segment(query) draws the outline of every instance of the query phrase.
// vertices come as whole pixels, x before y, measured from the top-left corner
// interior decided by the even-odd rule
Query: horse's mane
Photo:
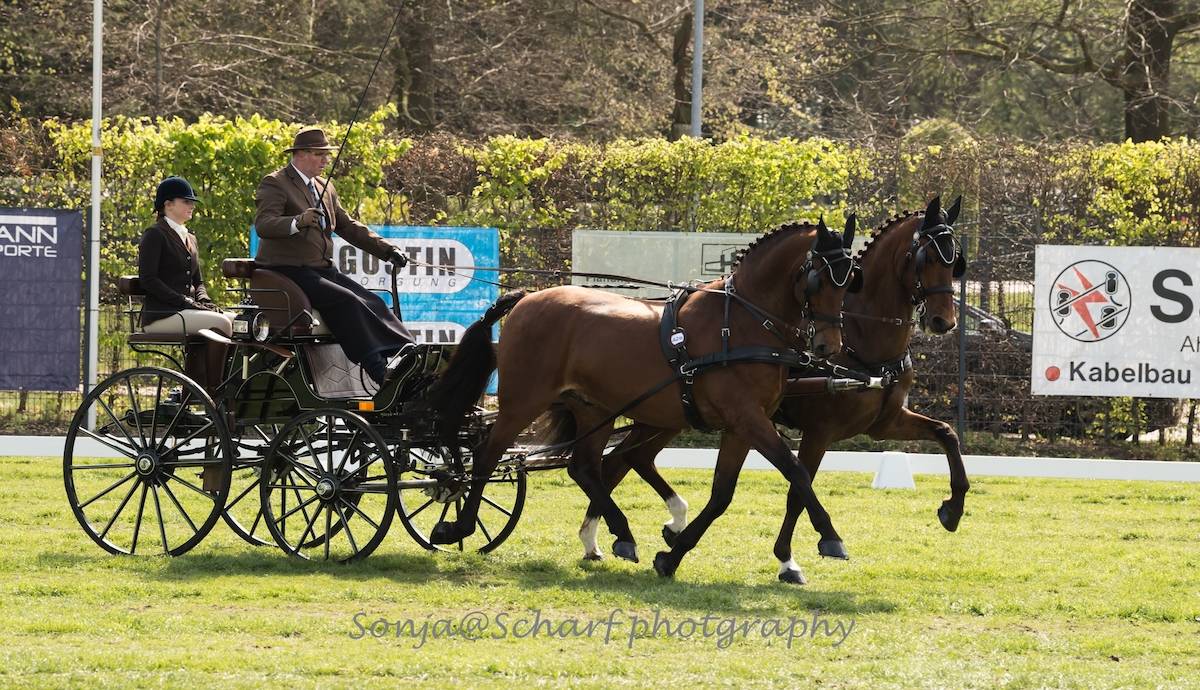
[[[904,221],[914,217],[924,216],[925,210],[919,211],[911,211],[900,213],[888,219],[875,229],[867,242],[855,257],[857,263],[861,265],[868,254],[876,245],[879,240]]]
[[[757,249],[784,235],[789,231],[814,229],[818,227],[817,223],[809,221],[797,221],[784,224],[761,235],[745,248],[737,252],[735,261],[731,270],[735,272],[745,258]]]

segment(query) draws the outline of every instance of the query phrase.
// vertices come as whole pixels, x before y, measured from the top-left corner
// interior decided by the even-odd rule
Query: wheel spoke
[[[195,431],[185,438],[180,441],[168,451],[165,452],[164,455],[177,451],[180,447],[189,442],[209,428],[214,426],[214,424],[210,419],[206,424]],[[165,441],[165,434],[164,436],[164,443]]]
[[[308,513],[303,509],[308,505],[320,498],[314,494],[312,497],[292,508],[285,513],[281,515],[278,519],[274,520],[274,524],[279,525],[290,516],[299,511],[304,511],[305,518],[308,519]]]
[[[305,431],[302,424],[295,427],[300,434],[304,442],[307,447],[316,467],[320,469],[320,461],[319,454],[315,449],[308,435]]]
[[[136,471],[126,476],[122,479],[111,485],[92,498],[78,506],[79,510],[82,510],[92,503],[110,492],[130,479],[136,476]]]
[[[192,520],[170,488],[168,484],[163,483],[162,487],[168,496],[185,519],[193,531],[194,533],[199,531]]]
[[[161,403],[161,396],[163,380],[161,374],[157,378],[157,383],[154,408],[152,412],[152,421],[150,433],[150,444],[157,448],[158,446],[156,430],[157,430],[157,423],[158,413]]]
[[[482,500],[503,513],[507,516],[511,518],[512,513],[504,508],[497,504],[486,496],[481,495]]]
[[[137,398],[133,389],[130,377],[125,377],[125,383],[129,396],[135,422],[143,447],[147,445],[145,434],[142,425],[140,417],[140,408],[137,402]]]
[[[80,470],[103,469],[121,469],[134,467],[134,463],[114,463],[110,464],[88,465],[72,465],[71,470],[73,471]]]
[[[261,477],[256,477],[254,481],[232,501],[226,504],[225,509],[227,512],[231,509],[254,489],[257,488],[261,480]]]
[[[361,430],[356,429],[345,451],[343,452],[342,457],[338,464],[336,473],[340,475],[344,469],[348,459],[351,455],[351,451],[355,448],[359,441]]]
[[[99,536],[102,540],[111,528],[120,514],[128,503],[140,482],[134,482],[126,496],[121,503],[116,511],[111,517],[104,529]]]
[[[157,493],[157,489],[152,486],[151,489],[153,497],[160,530],[160,534],[164,550],[164,553],[170,553],[170,549],[168,543],[166,535],[165,523],[163,520],[160,501]]]
[[[263,511],[260,506],[260,509],[257,514],[248,533],[253,537],[260,522],[261,522],[263,515]]]
[[[368,516],[354,503],[340,497],[337,499],[351,509],[352,513],[359,515],[364,520],[378,531],[380,529],[379,525]]]
[[[331,471],[333,468],[333,430],[332,425],[327,424],[325,429],[327,458],[327,470]]]
[[[300,539],[296,543],[296,548],[293,550],[298,554],[308,535],[312,530],[315,525],[316,520],[320,515],[319,507],[316,512],[308,522],[305,530],[302,534]],[[328,533],[326,536],[326,543],[328,543]]]
[[[299,487],[293,482],[292,487],[292,493],[295,497],[298,503],[300,503],[299,507],[307,520],[309,514],[305,508],[306,503],[302,502],[302,498],[298,490]],[[314,498],[319,498],[318,494],[314,493]]]
[[[181,483],[193,491],[207,498],[211,501],[216,502],[216,498],[207,492],[204,491],[198,487],[172,473],[168,473],[164,475],[169,479],[172,479]]]
[[[436,500],[433,498],[429,498],[425,503],[416,510],[409,514],[408,516],[410,520],[414,518],[421,512]]]
[[[137,455],[137,449],[130,449],[118,444],[115,440],[111,440],[96,434],[90,430],[82,426],[78,428],[80,432],[94,439],[104,445],[131,459],[136,459]]]
[[[162,447],[166,445],[166,441],[173,430],[191,398],[191,392],[185,388],[185,392],[182,400],[178,403],[178,407],[174,415],[169,423],[164,429],[161,441],[156,445],[156,449],[162,452]]]
[[[486,527],[480,517],[477,514],[476,518],[476,522],[479,527],[482,531],[489,544],[492,540],[492,538]]]
[[[139,506],[135,524],[131,548],[129,553],[132,555],[136,553],[137,544],[144,511],[145,501],[149,486],[148,482],[142,485],[143,490],[141,494]]]
[[[135,448],[139,448],[137,442],[133,439],[128,430],[116,417],[109,406],[103,401],[103,395],[97,396],[96,400],[128,440],[131,447]]]
[[[337,510],[344,529],[353,551],[353,555],[357,555],[360,550],[357,545],[355,538],[353,536],[350,524],[341,506],[335,503],[333,505]]]

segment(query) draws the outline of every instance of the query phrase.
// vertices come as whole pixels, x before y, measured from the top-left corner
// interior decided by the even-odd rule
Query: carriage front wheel
[[[489,480],[483,493],[473,534],[453,544],[439,545],[432,543],[428,535],[436,524],[449,520],[457,520],[469,488],[470,474],[470,450],[460,449],[460,457],[466,462],[460,466],[446,447],[402,446],[395,451],[400,473],[397,509],[401,521],[412,538],[426,550],[475,550],[486,553],[500,546],[513,531],[522,513],[526,491],[526,477],[524,472],[502,464]]]
[[[280,429],[263,459],[260,495],[262,518],[275,541],[284,551],[294,556],[346,562],[366,557],[375,550],[385,537],[395,511],[397,475],[390,451],[379,433],[360,415],[345,410],[325,409],[306,412],[292,419]]]
[[[141,367],[118,372],[102,382],[85,397],[69,427],[64,449],[64,482],[68,500],[74,515],[89,537],[104,549],[115,554],[158,553],[180,556],[200,542],[220,518],[229,490],[233,446],[222,415],[208,394],[196,383],[180,373],[156,367]],[[89,418],[94,418],[94,428],[89,428]]]

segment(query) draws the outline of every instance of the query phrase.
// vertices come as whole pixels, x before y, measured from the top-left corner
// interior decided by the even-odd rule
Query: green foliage
[[[1200,145],[1187,138],[1161,141],[1071,147],[1058,158],[1059,180],[1064,186],[1086,189],[1086,212],[1080,215],[1055,217],[1055,230],[1065,238],[1076,238],[1089,243],[1116,245],[1168,245],[1185,244],[1193,237],[1200,212]]]
[[[154,222],[153,197],[157,182],[168,175],[180,175],[191,181],[201,199],[189,228],[199,239],[206,283],[218,302],[227,284],[219,270],[221,259],[247,255],[249,231],[254,215],[254,196],[261,177],[287,163],[283,149],[290,144],[298,125],[255,116],[232,119],[207,114],[191,124],[178,119],[142,119],[116,118],[104,122],[100,139],[104,150],[103,177],[101,266],[105,298],[111,298],[116,276],[136,271],[137,244],[144,228]],[[382,167],[402,154],[406,143],[389,139],[383,133],[383,121],[396,113],[393,106],[380,109],[355,126],[334,178],[344,206],[351,210],[381,194]],[[76,193],[62,201],[78,208],[88,207],[86,191],[90,174],[91,122],[67,124],[52,120],[44,124],[61,159],[60,184]],[[341,140],[346,127],[333,122],[325,126],[332,139]]]

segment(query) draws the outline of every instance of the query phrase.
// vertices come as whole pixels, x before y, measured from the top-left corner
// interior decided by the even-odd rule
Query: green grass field
[[[65,501],[58,458],[0,458],[0,687],[473,687],[504,686],[652,687],[683,686],[882,688],[1200,687],[1200,485],[975,478],[959,533],[944,532],[934,514],[947,486],[944,477],[918,477],[917,491],[872,491],[867,474],[832,473],[820,476],[816,487],[853,556],[849,563],[816,558],[816,535],[804,522],[797,532],[796,556],[811,584],[799,588],[778,583],[771,547],[783,507],[783,481],[772,473],[746,472],[730,509],[684,562],[673,582],[657,578],[650,566],[666,511],[650,489],[632,478],[616,494],[640,539],[641,565],[612,559],[584,565],[576,532],[585,502],[563,471],[533,476],[525,515],[513,536],[495,554],[429,554],[415,547],[398,522],[374,557],[349,566],[291,561],[275,549],[245,546],[222,524],[194,551],[180,558],[108,556],[82,534]],[[696,514],[707,496],[709,472],[667,471]],[[458,623],[476,611],[490,624],[472,640],[445,636],[446,619]]]

